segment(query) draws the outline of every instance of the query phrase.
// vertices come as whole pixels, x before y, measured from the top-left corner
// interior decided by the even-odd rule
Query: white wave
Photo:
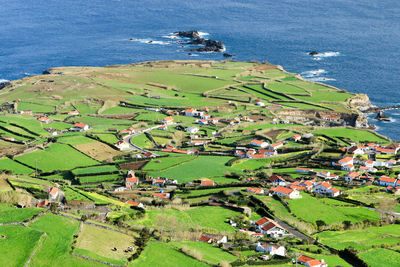
[[[327,51],[329,52],[325,52],[319,53],[315,55],[314,54],[314,58],[320,58],[335,57],[340,55],[340,52],[334,51]]]
[[[170,43],[170,42],[159,41],[150,39],[138,39],[132,38],[131,41],[143,43],[150,44],[167,45],[171,44]]]
[[[200,55],[196,54],[191,54],[188,56],[197,57]]]
[[[4,79],[0,79],[0,83],[8,82],[9,80]]]
[[[320,61],[322,59],[319,57],[314,57],[313,59],[316,61]]]
[[[302,72],[301,75],[302,76],[306,78],[309,78],[318,76],[324,73],[326,73],[326,70],[322,69],[316,69],[318,70],[314,70],[306,71]]]
[[[200,37],[202,37],[210,35],[210,34],[206,32],[202,32],[200,31],[198,32]]]
[[[176,40],[177,39],[182,39],[182,38],[173,34],[169,34],[171,35],[164,35],[160,37]]]
[[[322,82],[331,81],[335,81],[337,80],[333,78],[323,77],[318,77],[314,78],[307,78],[307,80],[314,82]]]

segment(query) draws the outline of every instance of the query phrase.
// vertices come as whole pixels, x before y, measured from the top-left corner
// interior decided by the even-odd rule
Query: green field
[[[0,226],[0,235],[3,236],[3,235],[7,238],[0,238],[0,261],[3,266],[24,266],[30,255],[34,249],[43,233],[23,226],[7,225],[9,226]]]
[[[117,180],[121,178],[121,175],[117,174],[109,174],[105,175],[101,175],[85,176],[80,176],[75,179],[78,179],[81,184],[90,183],[97,183],[105,181],[113,181]]]
[[[144,219],[139,220],[134,222],[145,226],[154,227],[157,223],[160,214],[170,217],[175,217],[181,223],[186,227],[200,227],[206,229],[212,229],[220,231],[233,232],[236,230],[225,221],[228,217],[236,215],[240,213],[230,210],[219,207],[207,206],[202,207],[192,208],[186,210],[180,211],[172,209],[160,209],[150,210],[146,211],[146,215]]]
[[[201,254],[203,260],[209,263],[214,264],[218,264],[222,261],[230,262],[234,261],[238,258],[237,257],[218,248],[210,244],[204,242],[192,241],[186,241],[182,242],[171,242],[170,244],[180,249],[185,246],[187,248],[192,251],[196,251]]]
[[[36,253],[32,259],[30,266],[103,266],[103,264],[97,263],[92,261],[88,261],[70,254],[70,249],[73,239],[73,235],[78,232],[80,223],[78,221],[63,217],[50,214],[48,214],[41,217],[34,223],[30,225],[30,228],[46,232],[47,236],[43,241],[41,247],[36,252]]]
[[[119,169],[114,165],[102,165],[98,166],[95,166],[83,168],[78,168],[73,170],[72,173],[76,176],[86,175],[93,174],[104,173],[108,173],[117,172]]]
[[[139,258],[129,263],[129,267],[146,267],[150,266],[155,267],[183,267],[190,266],[197,267],[210,266],[206,264],[198,261],[182,253],[168,244],[160,242],[156,242],[148,242],[144,250],[141,254]],[[157,255],[156,257],[153,255]]]
[[[349,139],[353,141],[360,142],[372,142],[387,143],[387,140],[369,131],[365,130],[354,129],[348,128],[328,128],[330,129],[325,129],[315,130],[312,134],[325,135],[332,137],[341,137]]]
[[[74,149],[67,145],[54,143],[44,150],[38,150],[18,157],[15,159],[34,168],[35,166],[35,162],[37,159],[37,164],[39,170],[46,172],[57,170],[63,170],[72,169],[78,167],[88,166],[98,164],[98,162],[83,154]]]
[[[5,223],[22,222],[26,221],[30,219],[34,216],[42,212],[42,209],[36,208],[26,207],[28,208],[20,208],[20,209],[4,204],[0,204],[0,223]]]
[[[400,241],[400,225],[395,224],[391,225],[387,225],[379,227],[369,227],[362,229],[358,230],[338,231],[326,231],[319,234],[318,235],[320,242],[327,245],[337,249],[343,249],[350,246],[360,250],[365,250],[370,249],[374,245],[381,246],[379,245],[386,244],[392,246],[398,245]]]
[[[67,144],[74,146],[75,145],[91,143],[96,142],[96,140],[80,135],[74,135],[76,136],[71,136],[61,137],[56,140],[60,143]]]
[[[317,220],[321,220],[328,224],[339,222],[347,221],[356,222],[366,220],[379,220],[379,214],[376,212],[363,207],[359,207],[343,202],[332,199],[319,199],[315,198],[308,194],[302,193],[302,199],[296,199],[288,200],[290,208],[294,214],[298,217],[303,219],[309,222],[314,222]]]
[[[188,161],[173,167],[167,169],[162,171],[149,171],[149,175],[153,176],[157,176],[170,178],[175,179],[182,183],[191,181],[194,179],[207,177],[208,178],[217,178],[214,182],[218,182],[218,178],[219,178],[223,177],[225,172],[231,171],[240,173],[240,171],[228,166],[225,166],[225,163],[231,159],[231,157],[217,156],[200,156],[192,160]]]
[[[378,249],[374,249],[367,251],[358,254],[358,257],[365,261],[369,266],[374,267],[396,266],[400,266],[400,253],[392,250],[380,248],[376,248]]]
[[[8,158],[4,158],[0,159],[0,170],[8,170],[12,171],[13,174],[30,174],[34,172],[34,169],[32,169],[23,165]]]

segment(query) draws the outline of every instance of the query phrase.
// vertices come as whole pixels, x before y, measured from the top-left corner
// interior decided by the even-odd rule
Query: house
[[[315,181],[313,180],[305,180],[307,181],[302,181],[297,185],[306,187],[307,190],[311,190],[313,187],[315,183]]]
[[[207,120],[210,119],[211,116],[208,114],[204,114],[200,115],[200,118],[203,119]]]
[[[74,127],[69,130],[74,131],[85,131],[89,130],[89,125],[82,123],[75,123]]]
[[[253,140],[252,140],[250,144],[254,146],[261,147],[261,148],[265,148],[269,145],[268,144],[267,142],[255,139]]]
[[[33,115],[33,112],[30,110],[26,110],[28,111],[20,111],[19,113],[23,115]]]
[[[265,217],[263,217],[254,223],[257,229],[262,233],[272,237],[272,238],[276,238],[285,236],[288,233],[286,229],[273,220]]]
[[[279,186],[277,187],[271,187],[270,191],[273,195],[277,195],[281,197],[288,197],[291,199],[301,198],[301,196],[298,190],[292,188]]]
[[[294,135],[291,139],[292,141],[297,142],[301,140],[301,135],[298,134]]]
[[[139,180],[135,175],[134,171],[130,170],[127,175],[125,183],[126,184],[126,188],[132,188],[132,186],[138,186],[139,184]]]
[[[125,202],[131,206],[135,207],[144,208],[144,205],[142,203],[138,202],[131,201],[127,201]]]
[[[390,186],[395,187],[400,185],[400,180],[395,178],[393,178],[386,176],[382,176],[376,181],[376,185],[377,184],[381,186],[386,186],[384,187]]]
[[[75,111],[62,111],[61,114],[75,115],[79,115],[80,114],[78,110],[73,110]]]
[[[353,157],[345,157],[340,160],[339,160],[337,164],[333,162],[332,165],[335,166],[340,166],[341,168],[341,170],[348,171],[353,171],[354,169],[354,161]]]
[[[284,257],[286,256],[286,250],[284,246],[281,246],[274,244],[265,243],[257,242],[255,250],[259,252],[263,252],[268,253],[271,255],[278,255]]]
[[[283,142],[278,142],[276,143],[272,144],[271,143],[270,148],[276,150],[283,146],[284,145]]]
[[[190,133],[193,134],[197,133],[199,130],[200,129],[194,126],[189,126],[191,127],[187,127],[185,130]]]
[[[54,200],[53,201],[57,199],[59,195],[59,191],[57,187],[52,187],[48,190],[49,198],[50,200]]]
[[[259,153],[264,155],[264,157],[270,157],[268,156],[278,155],[278,152],[276,150],[268,149],[262,149],[258,151],[260,152]]]
[[[188,143],[191,145],[198,146],[207,144],[209,141],[207,140],[190,140]]]
[[[130,134],[128,135],[135,133],[135,129],[132,127],[130,127],[130,128],[122,130],[120,133],[123,134]]]
[[[163,123],[167,125],[172,125],[174,122],[174,118],[171,116],[169,116],[164,118],[160,121]]]
[[[52,121],[48,118],[44,116],[41,117],[39,117],[38,120],[43,123],[48,124]]]
[[[214,242],[218,244],[223,243],[227,243],[228,239],[227,240],[227,236],[223,235],[219,235],[206,233],[202,233],[198,241],[200,241],[208,243],[212,243]]]
[[[153,179],[152,181],[152,185],[160,187],[164,187],[166,182],[166,180],[162,179]]]
[[[214,186],[215,185],[214,181],[210,180],[202,180],[200,185],[203,186]]]
[[[280,176],[276,175],[274,175],[272,176],[267,180],[273,185],[276,186],[285,186],[287,184],[285,180]]]
[[[336,189],[337,188],[332,187],[332,185],[327,182],[318,182],[314,184],[314,187],[313,192],[323,195],[327,195],[335,197],[339,195],[340,194],[340,190]]]
[[[154,154],[150,152],[147,152],[141,157],[146,158],[154,158],[157,156],[155,155]]]
[[[325,267],[329,266],[324,262],[323,258],[322,260],[318,260],[304,255],[301,255],[297,260],[298,263],[309,267]]]
[[[184,111],[185,116],[192,117],[200,117],[204,116],[204,112],[195,110],[196,109],[188,109]]]
[[[201,125],[208,125],[208,120],[202,119],[195,121]]]
[[[256,194],[261,195],[265,194],[264,193],[264,189],[260,188],[247,188],[246,191],[247,192]]]
[[[259,101],[255,104],[260,107],[264,107],[265,105],[265,103],[261,101]]]
[[[130,145],[126,142],[124,140],[120,140],[115,144],[115,148],[116,147],[120,150],[125,150],[130,149]]]
[[[392,159],[388,160],[387,159],[386,163],[388,167],[392,167],[396,165],[397,163],[397,161]]]
[[[165,124],[161,125],[156,129],[167,131],[168,131],[168,126]]]
[[[319,177],[325,179],[329,179],[330,177],[330,172],[328,171],[321,171],[316,173],[317,177]]]
[[[346,150],[348,151],[346,152],[356,155],[361,155],[365,154],[365,147],[363,146],[352,146]]]
[[[357,172],[351,172],[349,173],[344,176],[344,180],[348,182],[350,182],[354,179],[356,179],[360,177],[360,174]]]
[[[376,149],[376,153],[379,154],[395,155],[397,152],[397,150],[395,149],[389,148],[385,148],[379,147]]]
[[[369,161],[365,161],[365,167],[369,168],[373,168],[375,166],[375,162],[371,160],[367,160]]]
[[[36,207],[41,207],[49,205],[49,201],[47,200],[42,200],[44,201],[39,201],[36,205]]]
[[[209,123],[214,124],[214,125],[218,123],[220,121],[216,118],[212,118],[208,120]]]
[[[169,199],[170,197],[170,193],[152,193],[153,197],[155,197],[163,199]]]
[[[374,164],[376,167],[388,167],[387,161],[375,161]]]

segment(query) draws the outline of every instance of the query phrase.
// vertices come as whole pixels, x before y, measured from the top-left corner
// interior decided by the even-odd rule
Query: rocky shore
[[[203,52],[224,52],[225,48],[224,44],[220,41],[209,39],[202,38],[198,31],[194,30],[190,30],[192,31],[182,31],[174,32],[175,36],[182,37],[191,39],[190,41],[182,43],[188,45],[201,45],[201,47],[196,48],[188,49],[188,51]]]

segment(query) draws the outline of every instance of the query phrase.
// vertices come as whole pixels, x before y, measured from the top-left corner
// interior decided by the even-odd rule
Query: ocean
[[[66,0],[62,1],[48,0],[7,1],[0,0],[0,80],[13,80],[29,75],[41,74],[43,70],[58,66],[101,66],[153,60],[178,59],[202,59],[223,60],[221,53],[194,53],[190,55],[175,43],[170,43],[170,33],[179,30],[199,30],[213,39],[223,41],[229,54],[233,54],[235,59],[265,61],[283,66],[287,71],[299,73],[308,79],[323,82],[352,92],[368,94],[373,104],[381,106],[400,104],[400,2],[393,0],[374,1],[370,0],[339,0],[331,1],[309,0],[298,1],[292,0],[253,0],[241,1],[225,0],[215,1],[171,0],[167,1],[157,0],[138,1],[132,0],[94,0],[88,1]],[[378,127],[377,131],[395,140],[400,140],[400,110],[384,112],[393,118],[393,122],[380,122],[369,120]],[[318,58],[309,56],[308,52],[314,50],[322,53]]]

